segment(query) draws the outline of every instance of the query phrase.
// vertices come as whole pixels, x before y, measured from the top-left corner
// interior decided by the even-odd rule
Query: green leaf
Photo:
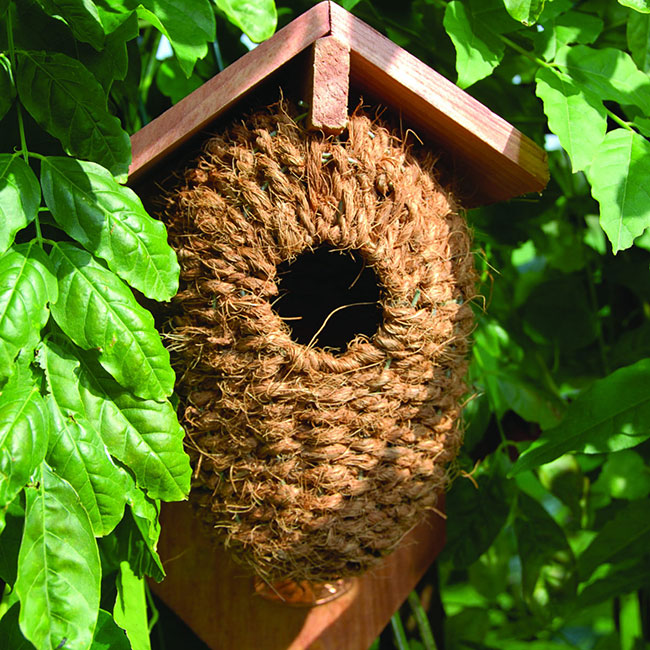
[[[272,36],[277,26],[277,13],[274,0],[260,0],[256,2],[251,2],[247,0],[215,0],[217,6],[233,24],[237,26],[254,42],[260,42]]]
[[[208,0],[142,0],[138,10],[138,15],[152,24],[168,38],[181,67],[185,75],[189,77],[197,60],[203,58],[208,51],[207,44],[215,41],[215,22],[213,10]]]
[[[621,50],[610,48],[597,49],[581,45],[563,48],[558,52],[555,63],[585,91],[599,97],[603,100],[611,100],[624,105],[635,105],[646,114],[650,114],[650,78],[638,69],[630,56]]]
[[[599,203],[601,211],[600,222],[610,241],[614,253],[632,246],[634,241],[650,224],[650,191],[647,180],[650,175],[650,142],[635,131],[620,128],[609,132],[601,144],[587,175],[592,187],[592,194]]]
[[[54,471],[74,488],[89,517],[96,537],[109,534],[121,520],[124,512],[128,482],[126,473],[114,464],[100,435],[84,416],[84,407],[79,394],[79,361],[50,339],[39,347],[39,361],[45,372],[50,393],[48,405],[53,424],[48,447],[47,461]]]
[[[650,72],[650,15],[643,14],[636,12],[630,12],[627,23],[626,33],[628,47],[634,61],[640,70],[646,73]]]
[[[582,580],[588,579],[595,570],[600,566],[607,563],[612,563],[646,554],[650,545],[650,499],[645,499],[631,502],[604,525],[590,544],[578,558],[578,564],[579,574]]]
[[[650,555],[646,554],[629,567],[612,566],[605,576],[586,586],[579,595],[576,604],[576,611],[583,611],[587,608],[625,594],[634,592],[644,588],[650,583]]]
[[[602,490],[614,498],[632,500],[646,498],[650,493],[650,470],[639,453],[632,450],[623,450],[608,455],[607,459],[597,480],[592,487],[593,492]]]
[[[483,474],[478,478],[476,487],[469,479],[456,479],[447,497],[446,506],[449,516],[447,530],[447,542],[444,553],[452,560],[455,568],[464,568],[475,562],[491,545],[505,523],[509,513],[512,500],[512,492],[511,483],[501,474],[496,472],[492,475]]]
[[[648,0],[618,0],[619,4],[633,9],[637,12],[641,12],[646,14],[650,13],[650,5]]]
[[[594,382],[588,389],[581,393],[569,407],[566,416],[559,426],[544,432],[541,438],[524,452],[511,470],[511,475],[526,471],[553,460],[568,452],[599,453],[624,449],[637,445],[650,437],[650,428],[647,424],[650,418],[650,394],[647,389],[650,384],[650,359],[645,359],[632,365],[619,369],[603,379]]]
[[[87,418],[100,433],[110,453],[133,472],[138,486],[146,491],[151,498],[171,501],[184,499],[189,492],[191,472],[188,458],[183,449],[184,433],[178,422],[176,414],[169,401],[141,400],[119,386],[111,376],[106,373],[88,353],[74,352],[80,362],[79,377],[79,390]]]
[[[167,232],[163,223],[150,217],[136,194],[128,188],[118,184],[109,172],[97,164],[61,157],[51,157],[42,159],[41,180],[45,201],[56,221],[67,234],[75,239],[93,254],[105,260],[111,270],[148,297],[158,300],[169,300],[178,290],[179,268],[174,251],[167,243]]]
[[[40,339],[40,331],[49,319],[48,301],[54,301],[58,298],[56,280],[51,270],[49,259],[36,242],[32,241],[28,244],[18,245],[0,257],[0,380],[7,377],[13,370],[13,362],[21,350],[25,356],[34,350]]]
[[[158,517],[160,503],[152,501],[144,496],[140,490],[134,489],[129,494],[129,500],[133,502],[132,506],[128,508],[123,519],[110,536],[103,538],[99,541],[103,556],[114,570],[118,570],[121,562],[127,559],[136,576],[140,577],[149,576],[159,582],[164,578],[165,574],[160,558],[157,552],[157,545],[160,532]],[[145,503],[145,509],[139,509]]]
[[[545,0],[504,0],[505,7],[510,15],[516,20],[527,26],[533,25],[538,19],[544,8]]]
[[[38,180],[29,166],[18,155],[0,154],[0,253],[4,252],[10,247],[14,240],[15,234],[33,220],[37,214],[40,203],[41,195]]]
[[[0,647],[4,650],[34,650],[34,646],[28,641],[24,637],[20,631],[19,622],[19,614],[20,608],[19,603],[14,603],[0,620]]]
[[[99,53],[89,46],[78,44],[79,59],[97,79],[107,94],[115,80],[125,80],[128,70],[128,64],[127,41],[138,37],[138,23],[136,13],[128,14],[128,19],[107,36],[104,46]]]
[[[109,35],[119,28],[133,16],[135,15],[135,8],[138,2],[132,2],[121,0],[93,0],[103,26],[105,34]]]
[[[69,26],[75,38],[79,41],[90,43],[96,50],[100,50],[104,43],[104,31],[97,8],[91,0],[37,0],[38,3],[49,16],[62,18]]]
[[[573,171],[576,172],[584,169],[590,165],[607,131],[607,114],[602,101],[597,97],[585,92],[571,80],[570,76],[541,66],[536,75],[536,94],[543,101],[544,111],[547,116],[550,130],[559,137],[560,143],[570,156]]]
[[[445,9],[443,25],[456,50],[456,68],[458,75],[457,83],[459,87],[466,88],[479,80],[489,76],[502,60],[505,46],[500,40],[470,13],[468,7],[458,0],[451,0]]]
[[[16,90],[14,84],[10,61],[3,53],[0,53],[0,121],[4,117],[11,107],[16,95]]]
[[[533,35],[533,39],[537,49],[547,61],[553,61],[559,49],[569,44],[577,43],[586,44],[593,43],[603,29],[604,23],[600,18],[592,14],[575,11],[572,11],[542,22],[543,30]],[[553,3],[557,5],[557,0]]]
[[[514,525],[522,570],[522,586],[524,598],[533,612],[543,618],[550,618],[554,615],[559,614],[565,603],[575,596],[577,585],[575,558],[563,531],[555,521],[537,501],[521,491],[518,496],[516,514]]]
[[[71,244],[61,243],[52,248],[51,258],[59,284],[59,298],[51,307],[53,317],[64,332],[80,347],[87,350],[92,349],[99,351],[99,362],[119,383],[139,397],[147,399],[163,400],[173,392],[175,375],[169,364],[169,353],[162,345],[151,314],[138,304],[129,290],[117,277],[94,260],[89,253]]]
[[[73,488],[43,463],[36,476],[37,485],[26,489],[27,502],[24,534],[18,561],[18,576],[15,587],[21,602],[20,626],[23,633],[37,648],[51,650],[65,647],[82,649],[91,646],[99,606],[101,571],[98,549],[90,521]]]
[[[132,650],[129,641],[123,630],[118,627],[114,621],[110,613],[100,608],[93,640],[90,650]]]
[[[4,15],[9,5],[10,0],[0,0],[0,17],[1,19]]]
[[[49,432],[45,406],[42,396],[28,373],[18,369],[12,376],[0,392],[0,508],[11,502],[27,483],[33,473],[45,457]]]
[[[114,175],[126,177],[131,156],[130,141],[119,120],[107,111],[105,93],[98,81],[80,62],[63,54],[24,51],[18,53],[17,85],[21,102],[42,128],[60,140],[67,154],[80,158],[95,161],[110,170]]]
[[[176,58],[170,58],[161,62],[156,75],[156,83],[161,92],[166,96],[170,98],[173,104],[177,103],[186,96],[195,90],[203,84],[204,80],[194,72],[188,79],[183,73]]]
[[[116,624],[126,631],[132,650],[151,650],[151,645],[149,639],[147,608],[144,578],[136,576],[132,570],[128,561],[122,561],[120,565],[120,569],[116,579],[117,593],[113,614]]]

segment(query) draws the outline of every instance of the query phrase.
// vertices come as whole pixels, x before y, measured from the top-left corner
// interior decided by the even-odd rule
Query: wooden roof
[[[548,180],[546,153],[518,130],[445,78],[335,3],[327,0],[316,5],[224,70],[132,136],[133,160],[129,171],[131,180],[136,180],[143,172],[163,159],[233,106],[250,91],[281,67],[323,37],[332,35],[350,49],[350,84],[371,94],[382,103],[398,113],[422,138],[449,153],[454,160],[454,170],[468,198],[466,205],[479,205],[503,200],[527,193],[542,191]]]

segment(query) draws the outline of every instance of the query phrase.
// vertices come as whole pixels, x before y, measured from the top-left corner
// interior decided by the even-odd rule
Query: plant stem
[[[409,645],[404,629],[399,612],[396,612],[391,619],[391,625],[393,632],[396,645],[399,650],[409,650]]]
[[[415,590],[409,594],[408,599],[410,605],[416,620],[421,639],[426,650],[436,650],[436,645],[427,615],[423,608],[419,596]]]
[[[543,67],[554,70],[558,67],[553,64],[551,64],[536,56],[513,41],[507,37],[501,34],[496,34],[501,41],[512,49],[513,49],[523,56]]]
[[[622,127],[632,132],[636,132],[634,128],[630,124],[630,123],[625,121],[617,115],[612,111],[605,106],[605,109],[607,116]]]
[[[12,4],[7,9],[7,38],[9,50],[9,54],[12,70],[15,74],[16,68],[15,48],[13,32],[12,15]],[[28,163],[29,157],[29,153],[26,142],[22,112],[22,108],[19,99],[16,101],[17,109],[18,122],[21,145],[21,149],[24,160]]]

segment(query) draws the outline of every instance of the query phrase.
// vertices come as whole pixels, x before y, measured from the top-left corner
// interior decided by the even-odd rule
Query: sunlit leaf
[[[650,500],[644,499],[631,502],[604,525],[590,544],[578,558],[578,566],[580,577],[584,580],[590,577],[596,568],[604,564],[626,560],[647,553],[650,546]]]
[[[33,473],[45,457],[49,432],[49,424],[43,399],[37,387],[28,372],[16,371],[5,385],[0,392],[0,509],[10,503],[28,482]]]
[[[540,51],[545,60],[552,61],[555,57],[558,50],[564,46],[575,43],[586,44],[593,43],[603,29],[604,23],[600,18],[592,14],[575,11],[570,11],[551,19],[543,21],[543,30],[533,35],[533,39],[536,44],[536,48]],[[552,6],[558,4],[557,0],[545,6]]]
[[[444,17],[444,26],[456,49],[456,68],[458,75],[457,83],[459,87],[466,88],[481,79],[491,74],[495,67],[499,65],[503,57],[505,45],[491,32],[484,27],[481,23],[476,21],[466,5],[458,0],[453,0],[446,5]]]
[[[51,265],[47,256],[35,240],[27,244],[17,245],[0,257],[0,379],[6,378],[13,370],[13,362],[20,351],[26,357],[34,350],[40,339],[40,331],[49,319],[48,301],[56,301],[58,292],[55,278],[51,270]]]
[[[613,48],[604,48],[598,49],[582,45],[564,47],[558,51],[555,62],[584,92],[588,92],[605,100],[611,100],[624,105],[634,105],[646,114],[650,114],[650,77],[639,70],[630,56],[623,51]]]
[[[90,646],[95,628],[99,606],[101,571],[98,549],[90,521],[73,488],[43,463],[37,473],[35,486],[26,489],[27,502],[24,534],[18,561],[18,575],[15,587],[20,599],[20,626],[24,635],[39,649],[53,650],[66,647],[85,648]]]
[[[100,363],[122,386],[140,397],[147,399],[164,400],[173,390],[175,375],[169,364],[169,353],[162,345],[151,314],[138,304],[130,291],[116,276],[96,262],[89,253],[71,244],[61,243],[52,249],[51,258],[59,284],[59,298],[51,307],[53,317],[64,332],[82,349],[98,351]]]
[[[0,154],[0,253],[5,252],[13,242],[16,233],[23,228],[35,218],[40,204],[41,195],[38,180],[29,166],[18,155]]]
[[[43,158],[41,166],[41,180],[45,200],[56,221],[67,234],[75,239],[89,251],[106,261],[110,269],[131,285],[152,299],[168,300],[177,292],[179,268],[174,251],[167,243],[167,232],[163,223],[149,216],[138,197],[132,190],[117,183],[109,172],[98,164],[61,157]]]
[[[113,614],[116,624],[126,631],[132,650],[151,650],[151,645],[149,639],[147,609],[144,578],[135,575],[128,561],[122,561],[116,580],[117,594]]]
[[[16,76],[19,96],[22,103],[42,128],[60,140],[66,152],[76,157],[97,162],[117,176],[123,176],[127,174],[131,154],[129,137],[122,128],[119,120],[108,112],[104,90],[92,74],[78,61],[61,53],[31,52],[18,52],[18,71]]]
[[[634,241],[650,224],[650,189],[647,180],[650,176],[650,142],[635,131],[620,128],[609,132],[602,142],[587,174],[592,187],[592,194],[599,203],[601,209],[600,222],[610,241],[614,253],[632,246]]]
[[[45,372],[50,393],[47,400],[52,423],[47,459],[48,463],[59,476],[70,483],[77,493],[93,527],[94,534],[98,537],[110,533],[122,518],[126,502],[127,474],[112,462],[100,434],[84,416],[84,409],[79,393],[79,361],[50,339],[39,347],[39,360]]]
[[[605,107],[599,98],[584,92],[567,75],[541,66],[536,76],[536,95],[542,99],[550,130],[558,136],[560,143],[570,156],[574,173],[589,166],[606,134],[607,126],[607,117]]]
[[[188,79],[182,71],[176,58],[170,58],[163,61],[160,65],[156,74],[156,82],[158,87],[162,93],[171,99],[172,103],[176,103],[195,90],[203,84],[204,80],[194,72]]]
[[[277,25],[277,13],[274,0],[260,0],[256,2],[251,2],[247,0],[215,0],[217,6],[221,9],[231,22],[237,26],[254,42],[260,42],[272,36]]]
[[[505,7],[510,15],[516,20],[527,26],[534,24],[536,22],[544,8],[545,0],[504,0]]]
[[[191,471],[188,458],[183,449],[184,433],[177,420],[176,413],[169,402],[139,399],[123,389],[86,353],[79,356],[80,363],[79,388],[86,415],[95,428],[99,430],[106,445],[113,456],[128,466],[134,475],[138,486],[154,499],[177,500],[184,499],[189,491]],[[139,512],[135,502],[130,501],[135,513]]]
[[[142,0],[138,10],[138,15],[148,21],[163,33],[169,40],[180,65],[186,76],[190,75],[197,60],[203,58],[207,52],[207,43],[213,42],[215,38],[215,22],[213,10],[208,0]]]
[[[645,14],[650,13],[650,3],[646,0],[618,0],[619,4],[634,9],[635,11],[645,13]]]
[[[650,394],[647,389],[650,384],[650,359],[646,359],[618,370],[598,381],[577,396],[568,409],[566,416],[559,426],[544,432],[541,438],[525,451],[511,470],[511,474],[522,472],[551,461],[568,452],[600,453],[625,449],[637,445],[650,437],[650,429],[647,424],[650,418]]]

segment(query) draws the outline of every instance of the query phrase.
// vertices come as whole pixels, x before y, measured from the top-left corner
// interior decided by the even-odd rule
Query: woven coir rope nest
[[[336,138],[306,131],[285,105],[279,104],[249,116],[208,141],[200,158],[185,172],[183,184],[166,197],[165,218],[182,267],[182,288],[174,302],[178,309],[165,334],[176,367],[189,448],[195,467],[194,502],[200,506],[203,518],[221,534],[236,556],[265,578],[324,580],[360,573],[391,551],[427,510],[435,509],[438,493],[446,484],[448,462],[454,458],[461,442],[458,420],[472,314],[468,301],[474,294],[474,270],[467,227],[452,196],[438,185],[433,156],[414,156],[386,126],[359,113],[351,116],[347,133]],[[290,329],[272,308],[279,291],[278,265],[322,245],[356,251],[377,275],[383,321],[372,338],[357,336],[341,354],[293,342]]]

